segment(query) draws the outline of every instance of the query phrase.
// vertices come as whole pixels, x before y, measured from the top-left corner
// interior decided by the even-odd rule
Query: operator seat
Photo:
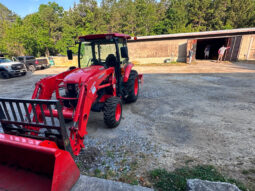
[[[117,63],[117,60],[115,56],[113,55],[115,54],[109,54],[106,59],[106,66],[107,68],[111,67],[115,67]]]

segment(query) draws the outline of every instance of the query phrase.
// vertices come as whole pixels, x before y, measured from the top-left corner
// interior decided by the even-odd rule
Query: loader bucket
[[[4,134],[0,134],[0,190],[15,191],[17,190],[22,191],[39,190],[45,191],[50,190],[55,191],[59,190],[62,191],[71,189],[78,179],[80,174],[78,168],[72,158],[69,152],[60,149],[52,147],[40,146],[48,143],[43,141],[11,135]],[[50,144],[49,140],[48,142],[49,146]]]
[[[66,129],[62,112],[62,108],[59,101],[45,100],[40,100],[10,99],[0,98],[0,130],[3,129],[4,133],[0,133],[0,190],[17,191],[15,190],[24,191],[41,191],[39,190],[45,191],[49,190],[56,191],[61,191],[70,190],[78,179],[80,174],[78,168],[73,160],[71,155],[72,151]]]

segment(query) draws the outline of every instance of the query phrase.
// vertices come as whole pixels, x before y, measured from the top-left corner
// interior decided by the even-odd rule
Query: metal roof
[[[223,36],[231,36],[239,34],[255,34],[255,28],[244,28],[240,29],[222,30],[214,31],[196,32],[189,33],[185,33],[167,34],[161,35],[143,36],[133,37],[132,40],[150,40],[171,39],[194,38],[204,37]]]

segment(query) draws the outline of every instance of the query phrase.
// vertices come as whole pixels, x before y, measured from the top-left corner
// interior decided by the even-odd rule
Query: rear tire
[[[104,121],[108,128],[113,128],[117,127],[120,123],[122,116],[122,103],[120,98],[118,97],[111,97],[106,100],[103,111],[104,113]]]
[[[137,71],[133,70],[131,70],[129,77],[128,82],[125,83],[125,87],[127,92],[127,98],[126,96],[125,100],[127,103],[136,102],[138,98],[139,92],[139,77]]]
[[[9,79],[10,77],[9,73],[6,71],[0,71],[0,77],[4,79]]]

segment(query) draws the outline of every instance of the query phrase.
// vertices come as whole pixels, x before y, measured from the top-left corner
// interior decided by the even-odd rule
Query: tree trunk
[[[51,56],[50,55],[48,47],[46,47],[45,56],[47,57]]]

